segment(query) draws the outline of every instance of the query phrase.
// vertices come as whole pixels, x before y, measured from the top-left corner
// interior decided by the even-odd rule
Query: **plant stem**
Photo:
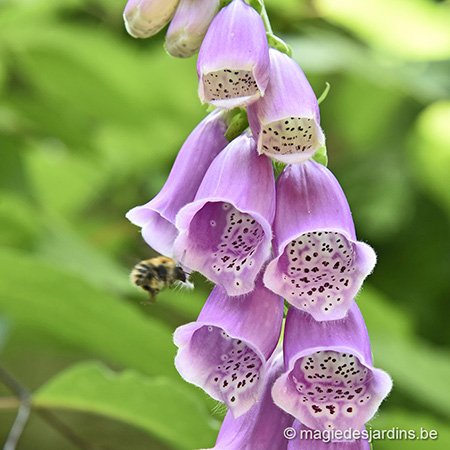
[[[20,405],[15,420],[4,445],[3,450],[15,450],[16,447],[25,427],[29,417],[31,408],[31,394],[25,389],[11,376],[0,366],[0,378],[8,388],[18,396],[20,400]]]
[[[261,4],[262,6],[260,14],[266,29],[266,33],[272,35],[273,35],[273,31],[270,22],[265,5],[263,0],[261,0]]]

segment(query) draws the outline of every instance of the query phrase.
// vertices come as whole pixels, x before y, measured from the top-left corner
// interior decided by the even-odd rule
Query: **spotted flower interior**
[[[253,76],[253,72],[247,70],[223,69],[216,71],[207,73],[202,75],[202,81],[204,88],[205,101],[208,102],[216,100],[220,100],[245,97],[251,96],[258,94],[259,90],[258,86]]]
[[[247,411],[255,402],[259,393],[261,370],[263,362],[253,349],[241,340],[232,338],[222,329],[218,327],[205,325],[195,332],[190,345],[197,365],[201,371],[206,367],[209,373],[204,373],[206,379],[204,389],[213,397],[227,404],[232,410],[235,417]]]
[[[317,231],[303,234],[288,244],[278,262],[278,268],[281,273],[281,287],[282,293],[289,302],[298,308],[310,313],[318,320],[322,317],[326,318],[335,312],[335,308],[345,310],[358,290],[362,281],[361,276],[356,266],[356,245],[352,243],[339,232]]]
[[[238,295],[253,289],[254,279],[262,262],[261,258],[263,251],[259,248],[265,237],[264,229],[251,215],[241,212],[229,203],[217,202],[212,202],[206,204],[195,216],[190,227],[195,233],[196,245],[204,250],[203,256],[206,260],[204,262],[203,273],[213,281],[220,281],[230,295]]]
[[[357,429],[371,416],[373,409],[373,399],[377,397],[373,391],[371,380],[372,376],[371,370],[364,366],[352,353],[340,353],[333,351],[319,351],[311,355],[298,359],[293,370],[290,374],[290,381],[298,394],[297,405],[298,409],[301,413],[299,420],[308,426],[317,429],[345,429],[350,427]]]
[[[285,155],[303,153],[305,160],[314,154],[316,150],[320,147],[318,128],[316,121],[312,118],[292,117],[288,117],[262,126],[259,144],[259,151],[270,156]]]

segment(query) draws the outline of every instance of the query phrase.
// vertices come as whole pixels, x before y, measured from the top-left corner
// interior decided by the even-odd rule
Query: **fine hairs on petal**
[[[335,320],[343,318],[367,275],[373,270],[376,260],[375,252],[367,244],[357,241],[353,222],[349,206],[341,187],[329,169],[314,161],[307,161],[303,164],[287,166],[277,179],[276,188],[277,197],[274,227],[275,243],[275,258],[269,263],[264,278],[266,286],[283,297],[295,307],[309,313],[318,321]]]
[[[283,364],[281,351],[278,348],[266,364],[266,374],[258,402],[245,414],[235,419],[230,412],[226,416],[221,428],[218,438],[213,450],[226,450],[237,449],[241,450],[264,449],[270,449],[279,450],[286,449],[287,441],[283,434],[283,430],[292,425],[293,417],[286,413],[275,405],[271,397],[271,388],[275,379],[283,372]]]
[[[272,392],[275,403],[311,429],[330,430],[360,429],[376,412],[380,404],[392,389],[392,382],[388,374],[381,370],[373,367],[370,348],[370,343],[363,317],[354,301],[345,319],[333,321],[318,322],[308,314],[291,307],[288,312],[285,325],[284,348],[286,371],[275,383]]]
[[[279,339],[283,317],[283,300],[264,287],[259,279],[255,291],[245,296],[230,298],[220,286],[215,287],[204,306],[197,321],[178,328],[173,339],[179,349],[175,362],[178,371],[187,381],[201,387],[212,397],[227,404],[231,410],[234,417],[238,417],[250,409],[257,400],[261,389],[261,383],[264,377],[265,363],[272,353]]]

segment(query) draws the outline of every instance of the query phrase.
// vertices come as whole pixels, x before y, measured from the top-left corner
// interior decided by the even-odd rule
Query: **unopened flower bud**
[[[152,36],[159,32],[169,22],[173,15],[178,4],[179,0],[129,0],[125,8],[123,15],[127,32],[132,36],[136,38],[147,38]]]
[[[186,58],[191,56],[197,53],[210,24],[217,12],[220,4],[220,0],[181,0],[170,24],[166,35],[165,48],[170,55],[175,57]]]

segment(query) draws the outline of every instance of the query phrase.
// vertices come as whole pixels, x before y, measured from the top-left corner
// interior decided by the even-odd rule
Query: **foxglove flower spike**
[[[243,134],[234,140],[218,155],[209,168],[200,186],[194,201],[183,208],[176,217],[176,226],[181,231],[174,244],[175,255],[188,269],[198,271],[215,283],[222,285],[230,296],[240,295],[253,291],[254,281],[262,266],[270,254],[272,232],[271,228],[275,209],[275,187],[273,171],[269,158],[257,154],[255,141],[247,134]]]
[[[380,404],[392,389],[392,382],[388,374],[381,370],[373,367],[369,337],[362,315],[354,301],[345,319],[333,321],[318,322],[308,314],[291,307],[287,313],[284,338],[284,355],[286,371],[275,383],[272,392],[274,402],[309,428],[321,430],[345,430],[351,428],[358,431],[375,414]]]
[[[174,223],[176,215],[182,207],[193,200],[204,175],[216,155],[229,143],[224,136],[227,128],[227,112],[216,110],[210,114],[194,129],[181,148],[166,182],[160,192],[148,203],[131,209],[126,216],[133,224],[142,227],[142,234],[146,242],[159,253],[169,256],[173,256],[173,243],[178,233]]]
[[[248,106],[248,118],[252,132],[258,143],[258,151],[286,164],[293,164],[300,163],[312,157],[317,150],[324,146],[325,138],[320,125],[320,119],[318,103],[315,95],[307,79],[301,69],[293,59],[277,50],[272,48],[268,51],[270,55],[270,80],[264,96]]]
[[[206,302],[196,322],[181,326],[175,331],[174,338],[175,345],[179,348],[175,361],[176,368],[185,380],[203,388],[212,398],[226,403],[234,417],[239,417],[251,408],[258,399],[264,376],[265,364],[275,349],[280,335],[283,316],[283,299],[265,288],[260,279],[253,292],[244,296],[230,298],[221,286],[216,286]]]
[[[129,0],[125,8],[123,15],[126,29],[129,34],[136,38],[147,38],[152,36],[159,32],[169,22],[173,15],[177,6],[179,0]]]
[[[267,38],[263,21],[257,12],[242,0],[235,0],[230,4],[223,8],[216,16],[212,22],[204,39],[199,52],[197,67],[199,82],[199,97],[203,103],[209,103],[217,107],[229,109],[248,105],[264,94],[268,83],[269,71],[269,58]]]
[[[165,47],[168,53],[174,57],[187,58],[197,53],[210,24],[217,12],[220,4],[220,0],[181,0],[169,26],[166,36],[165,43]]]
[[[277,196],[274,226],[274,248],[276,256],[268,265],[264,278],[265,285],[283,297],[294,306],[309,313],[317,320],[335,320],[344,317],[351,303],[361,286],[366,276],[372,271],[376,261],[376,255],[372,248],[365,243],[357,241],[353,222],[349,206],[341,187],[332,173],[324,166],[314,161],[307,161],[303,164],[287,166],[278,178],[276,186]]]

